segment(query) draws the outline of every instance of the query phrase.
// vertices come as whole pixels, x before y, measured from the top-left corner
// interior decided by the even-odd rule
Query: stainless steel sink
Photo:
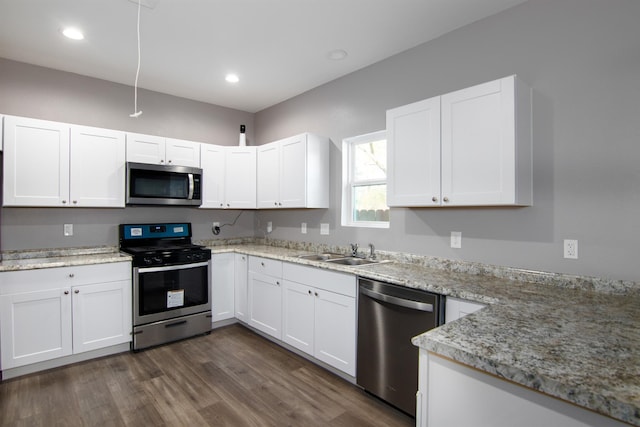
[[[328,261],[341,258],[345,258],[345,255],[336,253],[319,253],[321,254],[299,255],[298,258],[309,260],[318,261]]]
[[[347,257],[343,258],[327,260],[326,262],[337,264],[353,266],[357,266],[371,264],[379,263],[379,261],[375,260],[366,259],[353,257]]]

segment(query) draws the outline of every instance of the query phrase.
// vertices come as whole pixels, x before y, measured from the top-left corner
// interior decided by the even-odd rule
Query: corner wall
[[[256,114],[256,140],[263,143],[305,131],[327,135],[333,142],[331,153],[331,209],[323,210],[258,211],[257,215],[258,235],[264,235],[267,221],[273,221],[273,238],[343,245],[356,241],[362,248],[371,242],[378,248],[530,269],[640,281],[637,258],[640,235],[640,166],[640,52],[638,48],[640,3],[628,0],[530,0],[518,6],[445,35],[437,39],[329,83]],[[533,88],[533,126],[534,206],[522,208],[457,208],[391,209],[391,228],[387,230],[340,227],[341,139],[384,129],[387,109],[516,73]],[[579,240],[579,260],[563,260],[563,239]],[[462,231],[462,249],[449,248],[450,231]],[[319,235],[320,222],[331,224],[330,236]],[[300,223],[308,223],[308,234],[301,235]]]

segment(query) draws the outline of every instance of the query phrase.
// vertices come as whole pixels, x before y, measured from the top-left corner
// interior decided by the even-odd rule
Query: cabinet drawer
[[[131,262],[122,262],[66,267],[62,267],[4,272],[0,273],[0,294],[7,294],[36,291],[40,290],[81,285],[93,283],[101,283],[125,280],[131,280]]]
[[[282,277],[282,261],[264,258],[260,257],[250,256],[249,259],[249,271],[251,271],[279,278]]]
[[[290,281],[300,283],[320,289],[326,290],[347,296],[356,297],[356,280],[355,275],[325,270],[318,268],[301,265],[293,263],[283,263],[283,278]]]

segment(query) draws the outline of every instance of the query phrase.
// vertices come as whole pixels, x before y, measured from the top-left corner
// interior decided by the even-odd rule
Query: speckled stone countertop
[[[247,239],[196,242],[211,247],[213,253],[235,252],[292,262],[338,271],[487,304],[487,308],[413,338],[414,344],[431,352],[633,425],[640,426],[640,288],[638,283],[546,273],[379,251],[379,257],[388,262],[355,267],[301,259],[298,255],[325,252],[347,253],[346,248],[300,243]],[[113,248],[99,248],[95,250],[69,250],[65,256],[44,251],[4,253],[0,271],[5,271],[122,261],[130,258]]]
[[[91,248],[78,248],[39,250],[5,251],[2,254],[2,261],[0,261],[0,272],[27,270],[85,265],[119,262],[132,260],[130,256],[119,252],[116,247],[93,247]]]
[[[392,262],[355,267],[332,265],[325,262],[298,259],[299,254],[328,251],[341,252],[339,248],[290,245],[284,247],[244,244],[211,247],[214,252],[233,251],[352,273],[364,277],[488,304],[484,309],[414,338],[415,345],[437,354],[497,376],[630,424],[640,426],[640,294],[637,283],[606,280],[453,262],[440,259],[400,255]]]

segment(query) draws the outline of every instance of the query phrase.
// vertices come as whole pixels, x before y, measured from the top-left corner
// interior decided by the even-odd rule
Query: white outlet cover
[[[65,237],[66,236],[69,237],[69,236],[73,236],[73,224],[64,224],[63,232]]]
[[[302,224],[301,222],[301,232],[302,234],[306,234],[307,232],[307,223],[303,222]]]
[[[267,222],[267,233],[271,233],[273,230],[273,228],[272,221],[268,221],[270,222]]]
[[[452,231],[451,233],[450,240],[450,244],[451,248],[461,248],[462,240],[462,232]]]
[[[578,241],[574,239],[565,239],[563,243],[564,249],[564,258],[569,259],[578,259]]]
[[[330,234],[329,229],[330,231],[329,224],[327,223],[321,223],[320,226],[320,234],[323,235],[328,235]]]

